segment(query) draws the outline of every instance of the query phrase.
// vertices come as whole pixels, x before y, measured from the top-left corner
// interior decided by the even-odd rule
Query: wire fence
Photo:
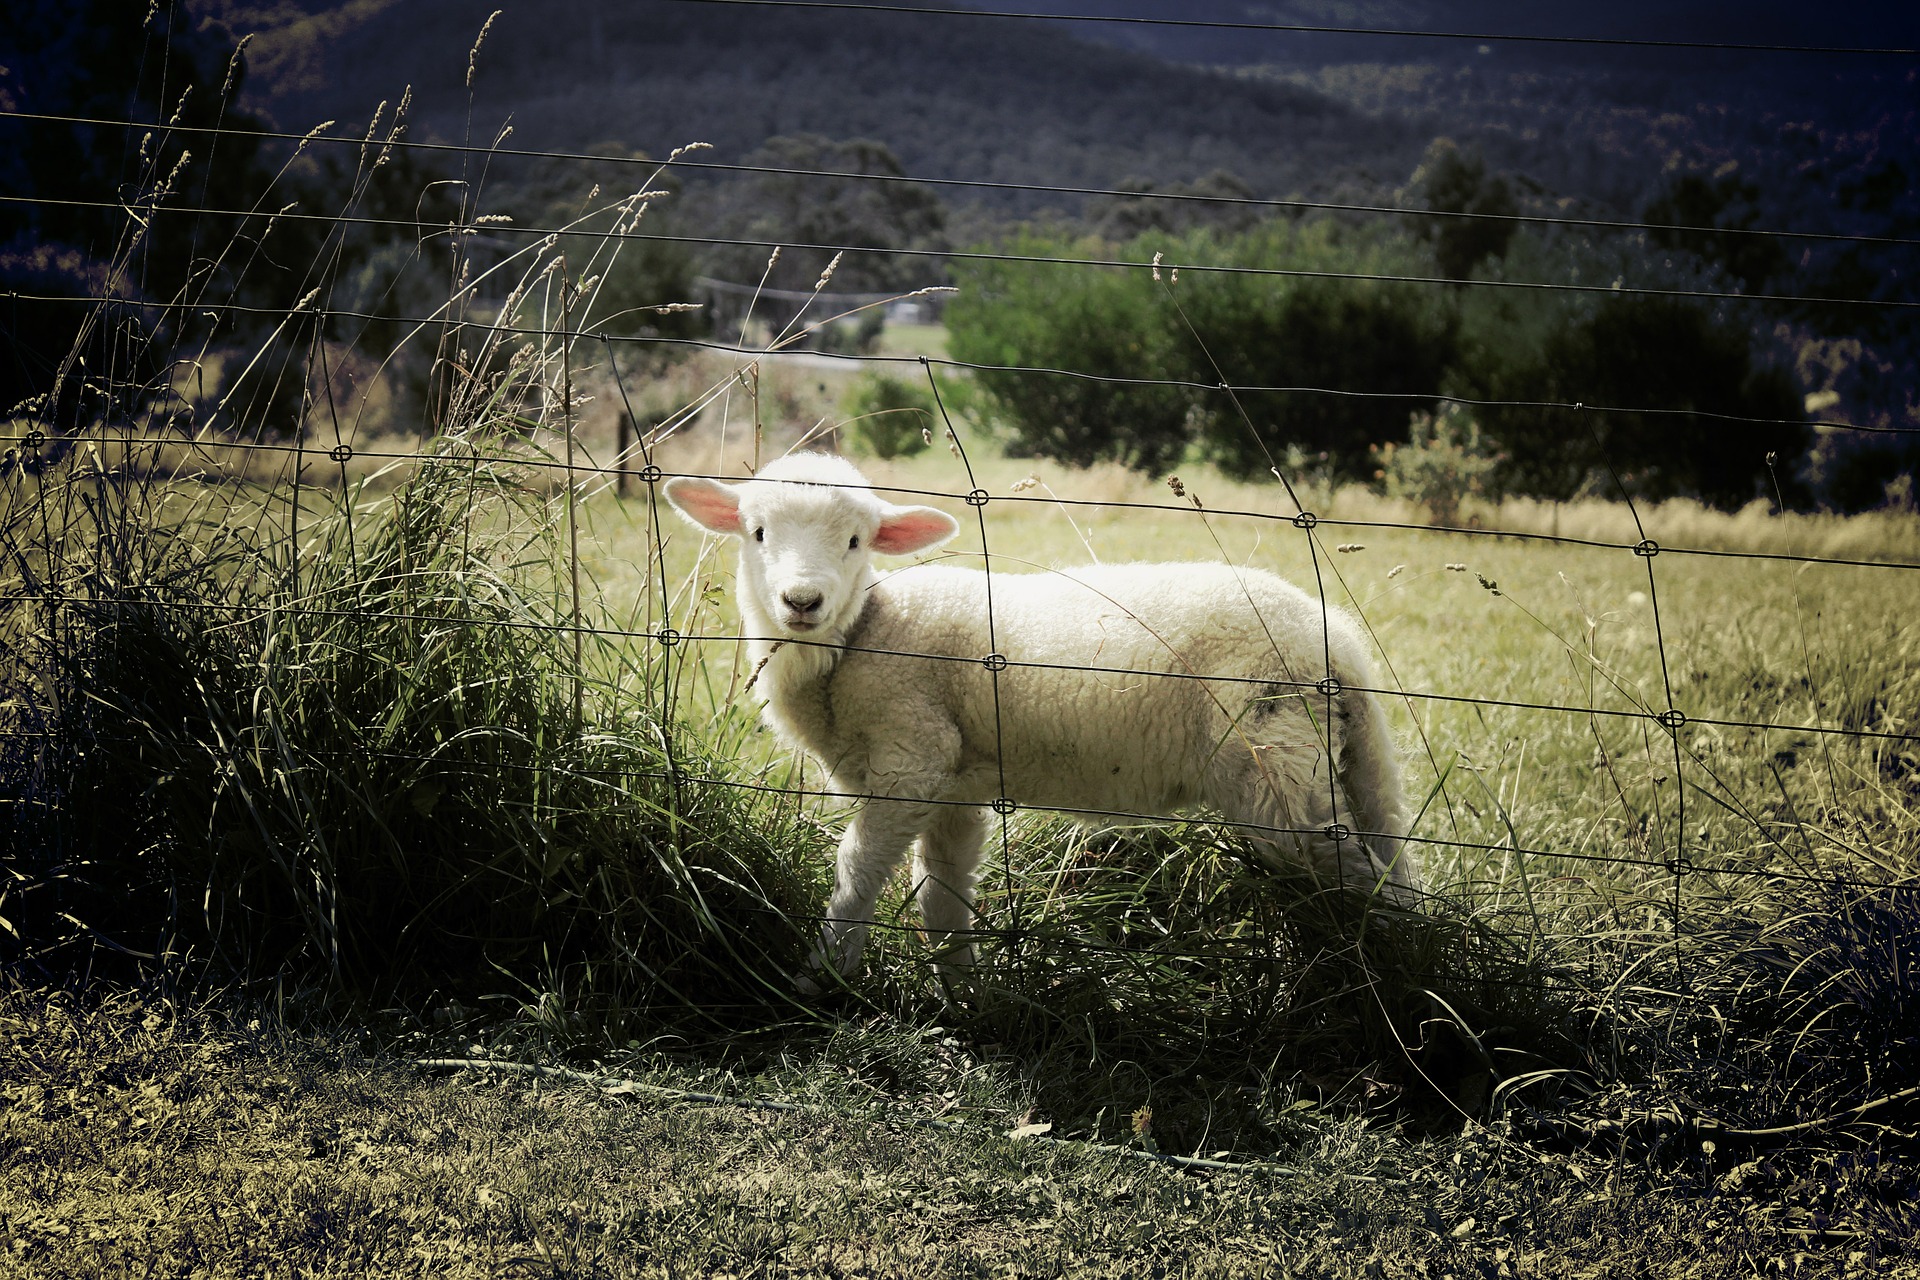
[[[1592,420],[1625,413],[1656,417],[1682,432],[1702,422],[1755,425],[1802,425],[1803,420],[1708,412],[1678,405],[1598,405],[1575,401],[1443,397],[1438,390],[1411,392],[1143,377],[1131,378],[1083,369],[969,361],[933,355],[813,353],[810,358],[859,366],[892,366],[918,373],[939,409],[938,434],[952,448],[954,483],[943,486],[886,484],[881,493],[970,511],[977,544],[965,553],[986,571],[986,647],[979,653],[864,646],[856,642],[827,646],[798,635],[743,636],[739,629],[718,626],[725,613],[670,583],[695,583],[706,568],[670,553],[671,531],[657,508],[661,486],[678,476],[735,482],[740,474],[664,463],[662,446],[696,436],[703,418],[732,388],[773,368],[801,336],[837,313],[825,276],[809,297],[818,304],[758,349],[701,337],[616,332],[577,326],[569,312],[579,306],[577,263],[571,278],[555,247],[563,237],[589,241],[614,254],[623,243],[657,241],[700,246],[814,252],[846,256],[879,253],[939,262],[980,261],[1067,271],[1120,270],[1226,274],[1274,280],[1311,279],[1340,284],[1395,284],[1429,290],[1465,286],[1527,291],[1678,298],[1732,305],[1831,305],[1903,315],[1920,304],[1905,297],[1744,294],[1718,289],[1544,280],[1473,279],[1464,282],[1436,276],[1038,255],[981,250],[892,248],[880,250],[858,244],[640,231],[636,197],[608,203],[573,225],[513,226],[483,214],[471,199],[445,224],[346,209],[327,212],[276,205],[273,191],[263,191],[249,208],[182,199],[159,181],[122,200],[53,199],[40,194],[0,192],[0,203],[31,206],[45,218],[121,210],[130,233],[93,290],[14,291],[6,301],[89,307],[95,329],[110,330],[115,316],[169,317],[172,341],[199,342],[199,358],[219,349],[229,358],[246,358],[247,351],[220,349],[220,330],[244,319],[273,326],[276,336],[304,324],[306,336],[282,374],[302,389],[300,419],[278,436],[246,421],[245,404],[221,405],[213,420],[181,399],[170,373],[134,386],[121,407],[77,422],[61,421],[54,409],[64,388],[100,387],[111,379],[76,354],[62,368],[56,393],[11,415],[0,442],[10,449],[7,486],[16,531],[45,492],[38,483],[68,461],[92,449],[97,481],[127,484],[146,479],[231,488],[236,506],[276,500],[297,523],[309,492],[346,492],[362,464],[415,465],[423,454],[322,403],[333,391],[324,326],[398,325],[415,341],[438,340],[437,370],[452,362],[455,376],[480,382],[491,376],[482,368],[460,368],[459,342],[467,336],[482,344],[531,344],[541,390],[528,427],[545,434],[546,446],[517,451],[513,465],[529,476],[545,475],[567,509],[565,562],[572,614],[540,622],[474,615],[383,613],[386,619],[485,628],[530,628],[610,645],[652,647],[664,714],[687,716],[685,668],[702,664],[701,652],[731,651],[744,641],[983,669],[987,673],[998,723],[1004,681],[1040,671],[1097,685],[1105,676],[1191,682],[1210,688],[1288,689],[1302,697],[1320,696],[1330,720],[1340,699],[1363,695],[1389,701],[1420,729],[1423,747],[1413,753],[1430,793],[1411,832],[1360,830],[1337,821],[1327,826],[1267,824],[1172,813],[1088,807],[1046,810],[1091,823],[1207,823],[1238,838],[1362,841],[1401,837],[1433,857],[1454,858],[1456,878],[1470,880],[1492,861],[1535,863],[1562,880],[1578,876],[1580,867],[1670,877],[1670,930],[1677,940],[1686,934],[1692,883],[1743,880],[1771,884],[1839,884],[1868,888],[1912,873],[1889,871],[1881,858],[1851,855],[1842,836],[1830,837],[1828,857],[1805,859],[1785,847],[1789,831],[1806,828],[1771,797],[1754,792],[1755,770],[1728,768],[1722,747],[1702,741],[1702,731],[1750,734],[1734,751],[1770,755],[1777,740],[1851,743],[1859,750],[1845,768],[1881,772],[1898,786],[1913,766],[1899,763],[1920,749],[1918,708],[1889,703],[1870,690],[1866,707],[1818,718],[1742,717],[1695,702],[1670,641],[1677,625],[1696,630],[1714,619],[1676,616],[1674,557],[1691,557],[1703,572],[1745,563],[1776,577],[1751,590],[1777,590],[1785,579],[1808,572],[1871,571],[1873,592],[1914,599],[1915,547],[1871,557],[1656,541],[1629,485],[1619,483],[1617,495],[1638,535],[1620,540],[1496,527],[1437,526],[1417,519],[1361,518],[1312,507],[1323,496],[1274,458],[1270,503],[1203,507],[1198,494],[1174,502],[987,490],[964,446],[971,430],[948,414],[937,373],[965,378],[993,374],[1048,380],[1089,380],[1117,386],[1182,389],[1234,398],[1258,394],[1402,402],[1411,409],[1443,399],[1475,409],[1570,411]],[[1251,531],[1262,563],[1278,563],[1283,556],[1268,547],[1267,535],[1294,540],[1292,559],[1309,567],[1323,620],[1342,607],[1357,612],[1385,653],[1389,678],[1377,684],[1342,684],[1329,668],[1293,679],[1180,669],[1174,660],[1146,674],[1134,666],[1047,662],[1021,656],[1019,636],[1009,635],[993,611],[992,583],[1028,558],[998,519],[1075,511],[1114,519],[1164,522],[1192,520]],[[1419,545],[1500,548],[1510,543],[1612,555],[1642,583],[1649,610],[1639,653],[1621,658],[1645,666],[1643,676],[1622,676],[1589,654],[1586,673],[1609,685],[1618,700],[1579,702],[1517,695],[1502,687],[1498,671],[1481,671],[1486,688],[1462,691],[1402,681],[1400,668],[1420,668],[1421,651],[1432,645],[1472,645],[1470,635],[1412,636],[1375,627],[1369,602],[1339,573],[1333,530],[1365,531],[1421,540]],[[341,237],[354,230],[399,231],[420,259],[439,252],[452,287],[444,305],[417,313],[334,304],[335,279],[308,274],[298,303],[281,307],[214,296],[213,272],[194,280],[176,297],[147,297],[132,280],[139,257],[133,249],[149,220],[160,218],[204,218],[231,230],[236,243],[271,239],[272,228],[307,221]],[[1640,809],[1641,830],[1624,839],[1618,831],[1561,844],[1525,839],[1511,820],[1513,810],[1551,808],[1551,799],[1521,796],[1517,767],[1511,795],[1492,800],[1506,834],[1474,839],[1475,823],[1445,825],[1437,817],[1459,805],[1485,804],[1488,793],[1452,782],[1460,748],[1445,735],[1467,723],[1438,720],[1440,712],[1485,718],[1487,713],[1510,713],[1534,723],[1614,723],[1643,730],[1640,754],[1649,774],[1662,770],[1643,804],[1621,799],[1624,810]],[[1398,219],[1441,217],[1430,210],[1323,201],[1279,200],[1020,184],[719,163],[677,154],[664,161],[635,161],[650,177],[639,189],[644,196],[668,170],[881,184],[916,183],[950,188],[1175,202],[1233,204],[1267,212],[1313,212]],[[630,517],[644,535],[645,597],[626,606],[644,618],[622,626],[582,618],[579,504],[607,501],[607,490],[619,486],[621,511],[630,481],[640,484]],[[296,152],[319,146],[359,147],[363,158],[407,150],[473,159],[608,163],[608,157],[565,152],[465,146],[406,139],[394,129],[353,138],[322,132],[296,134],[6,110],[0,116],[26,127],[56,123],[138,134],[210,135],[290,143]],[[664,414],[642,410],[626,381],[644,357],[687,351],[707,353],[731,364],[716,383]],[[897,801],[898,796],[719,774],[698,777],[677,764],[654,775],[679,787],[731,788],[840,807]],[[594,349],[605,359],[622,426],[621,438],[609,447],[582,439],[573,378]],[[1004,781],[1005,742],[993,744],[1004,778],[999,793],[987,799],[931,795],[915,798],[931,808],[990,809],[998,820],[997,859],[1009,877],[1019,859],[1023,828],[1013,820],[1037,806]],[[1681,227],[1702,234],[1910,248],[1920,240],[1795,228]],[[1652,225],[1619,219],[1470,213],[1446,215],[1552,228],[1646,233]],[[479,275],[500,272],[499,303],[481,305],[469,246],[482,232],[511,246]],[[1792,49],[1782,46],[1619,40],[1611,44],[1883,56],[1911,56],[1914,50],[1849,48]],[[10,595],[57,607],[87,600],[21,574],[10,584]],[[1920,426],[1827,419],[1810,424],[1824,430],[1898,436],[1920,434]],[[299,617],[353,619],[361,614],[314,595],[278,607]],[[980,920],[975,935],[1013,945],[1021,936],[1020,921]],[[1385,34],[1353,28],[1287,26],[1279,24],[1190,24],[1274,30]],[[1128,944],[1089,937],[1062,944],[1085,950],[1127,952]],[[174,602],[234,621],[233,607],[219,600]],[[38,732],[14,715],[5,730],[18,743]],[[1620,788],[1615,761],[1595,768],[1596,782]],[[1170,939],[1144,952],[1159,957],[1190,954]],[[1840,787],[1828,800],[1840,809],[1874,782],[1870,779],[1852,794]],[[1338,781],[1329,769],[1330,813],[1344,811]],[[609,770],[603,779],[614,785],[643,775],[631,770]],[[1704,839],[1702,811],[1715,815],[1720,836]],[[883,6],[778,3],[787,7],[877,9]],[[1578,647],[1555,635],[1565,659],[1579,664]],[[1486,40],[1492,36],[1426,31],[1434,38]],[[530,298],[539,301],[537,320],[514,307]],[[1856,852],[1875,844],[1869,830],[1857,834]],[[1503,594],[1484,574],[1479,583],[1492,598]],[[1252,953],[1272,947],[1270,939],[1246,942]],[[1608,750],[1597,727],[1591,735],[1604,756]],[[900,11],[935,16],[947,11],[914,8]],[[1444,873],[1437,880],[1442,898],[1451,890]],[[882,930],[907,927],[884,919],[874,925]],[[1809,684],[1821,684],[1808,655]],[[750,299],[774,292],[745,286]],[[1862,701],[1844,689],[1834,701]],[[619,371],[623,352],[630,360],[628,376]],[[272,462],[264,473],[253,466],[258,458]],[[414,756],[422,763],[446,762],[431,756]],[[1535,617],[1541,631],[1554,635],[1552,627]],[[197,359],[189,344],[182,359]],[[873,306],[879,294],[856,303]]]

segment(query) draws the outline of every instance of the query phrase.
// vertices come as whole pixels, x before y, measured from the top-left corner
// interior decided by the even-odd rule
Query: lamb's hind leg
[[[937,949],[940,968],[950,973],[972,965],[974,950],[970,935],[974,927],[974,891],[977,872],[983,856],[988,810],[965,805],[945,805],[917,842],[912,870],[918,902],[928,941]]]

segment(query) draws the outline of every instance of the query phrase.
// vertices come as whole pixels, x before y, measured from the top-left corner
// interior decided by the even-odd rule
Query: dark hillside
[[[657,155],[692,140],[714,143],[716,160],[736,162],[770,136],[802,133],[879,139],[897,153],[908,173],[1023,183],[1108,186],[1145,174],[1157,182],[1190,181],[1217,169],[1231,170],[1262,196],[1323,189],[1363,166],[1380,180],[1401,181],[1426,140],[1395,121],[1373,118],[1302,86],[1229,77],[1079,40],[1051,24],[656,3],[611,6],[580,0],[506,8],[480,50],[473,90],[472,136],[485,142],[510,118],[513,146],[570,148],[608,139]],[[266,29],[255,57],[255,103],[285,126],[303,128],[322,118],[359,119],[412,84],[417,135],[460,140],[468,131],[467,51],[493,0],[412,0],[403,5],[349,7],[332,13],[324,42],[317,27]],[[239,6],[211,5],[238,32],[264,17]]]
[[[1698,81],[1703,75],[1756,80],[1782,64],[1778,52],[1697,46],[1772,45],[1803,47],[1913,48],[1920,45],[1920,10],[1902,0],[1863,0],[1842,6],[1815,6],[1791,0],[1615,0],[1605,5],[1540,4],[1514,0],[1379,0],[1363,5],[1330,5],[1314,0],[1030,0],[1021,11],[1066,17],[1122,19],[1114,22],[1079,21],[1056,24],[1086,39],[1141,50],[1171,61],[1205,65],[1283,64],[1302,68],[1366,62],[1456,64],[1489,59],[1503,69],[1632,72]],[[1820,96],[1820,77],[1806,79],[1804,63],[1774,86],[1775,95]],[[1869,65],[1895,65],[1898,61],[1836,54],[1816,61],[1821,74]],[[1227,24],[1362,29],[1403,34],[1237,29]],[[1188,25],[1143,21],[1173,17]],[[1477,38],[1454,38],[1418,33],[1449,33]]]
[[[267,6],[236,0],[188,0],[193,11],[255,36],[246,103],[284,127],[304,129],[319,120],[364,121],[375,105],[413,86],[416,136],[487,141],[510,120],[513,146],[579,149],[609,140],[657,156],[692,140],[714,143],[713,161],[738,162],[776,134],[880,140],[913,176],[1106,188],[1134,179],[1165,189],[1224,169],[1257,195],[1384,200],[1408,180],[1427,141],[1442,134],[1478,148],[1495,170],[1528,175],[1545,197],[1569,197],[1604,216],[1635,219],[1678,173],[1733,173],[1756,186],[1753,226],[1904,236],[1920,129],[1920,59],[1310,34],[663,2],[507,4],[480,52],[470,96],[466,54],[495,0],[302,0]],[[1367,6],[1364,19],[1381,27],[1566,36],[1807,44],[1920,45],[1920,9],[1868,4],[1830,15],[1771,1],[1753,6],[1624,4],[1576,14],[1551,6],[1403,1]],[[1328,21],[1322,7],[1223,0],[1039,0],[1031,10],[1230,21]],[[943,200],[1021,213],[1061,201],[947,190]],[[1875,210],[1836,195],[1894,185]]]

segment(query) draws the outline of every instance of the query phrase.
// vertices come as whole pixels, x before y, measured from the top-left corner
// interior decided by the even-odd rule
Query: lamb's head
[[[667,482],[664,495],[679,512],[700,527],[740,539],[740,571],[737,586],[744,619],[769,627],[768,635],[838,634],[859,612],[873,554],[904,555],[934,547],[959,531],[955,519],[933,507],[892,505],[878,497],[856,467],[833,455],[800,453],[772,462],[751,479],[734,485],[695,477],[678,477]]]

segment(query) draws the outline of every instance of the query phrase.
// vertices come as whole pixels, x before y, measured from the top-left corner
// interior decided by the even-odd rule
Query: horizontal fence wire
[[[1798,54],[1893,56],[1908,57],[1920,54],[1920,48],[1871,46],[1830,46],[1781,43],[1755,43],[1623,37],[1537,35],[1508,32],[1468,32],[1421,28],[1397,28],[1091,14],[1072,14],[996,9],[865,3],[855,0],[672,0],[677,3],[752,8],[844,11],[944,17],[1004,19],[1088,25],[1133,26],[1294,34],[1329,34],[1457,41],[1523,43],[1581,47],[1591,46]]]
[[[1464,278],[1275,267],[1256,267],[1171,260],[1147,261],[1119,258],[1069,257],[946,248],[902,247],[886,248],[852,243],[731,237],[627,230],[595,231],[488,223],[483,225],[487,234],[519,233],[532,236],[577,235],[587,238],[858,255],[871,253],[933,261],[993,262],[1029,265],[1182,272],[1233,277],[1317,280],[1614,296],[1683,298],[1698,301],[1758,303],[1798,306],[1837,306],[1900,311],[1920,310],[1920,299],[1731,292],[1673,287],[1469,277]],[[414,220],[364,218],[357,215],[303,214],[297,212],[186,207],[174,211],[231,218],[307,220],[346,224],[375,223],[392,226],[421,226]],[[426,234],[456,238],[480,231],[479,225],[453,224]],[[127,207],[123,201],[63,201],[67,205],[117,209]],[[140,205],[155,214],[170,211],[170,205]]]
[[[1784,228],[1727,227],[1705,224],[1661,223],[1561,214],[1449,211],[1415,207],[1209,193],[1078,186],[902,174],[841,171],[685,158],[681,149],[664,158],[598,155],[585,152],[385,137],[227,128],[0,109],[0,119],[186,134],[233,135],[305,145],[324,144],[509,160],[559,160],[642,169],[830,180],[881,185],[921,186],[1034,195],[1090,197],[1180,205],[1241,207],[1257,210],[1349,213],[1457,223],[1471,222],[1741,238],[1788,239],[1890,247],[1918,247],[1920,238]],[[5,199],[59,205],[91,206],[91,201],[11,196]],[[181,208],[185,211],[234,216],[267,216],[269,212]],[[340,218],[349,223],[410,224],[408,219]],[[513,224],[489,224],[491,229],[513,229]],[[320,215],[288,213],[292,217],[327,217]]]
[[[1409,402],[1416,405],[1443,402],[1478,408],[1511,408],[1568,411],[1600,415],[1637,415],[1761,426],[1803,426],[1826,430],[1899,435],[1920,434],[1920,427],[1865,426],[1839,421],[1786,419],[1650,406],[1610,406],[1579,402],[1480,398],[1437,392],[1377,392],[1295,385],[1213,382],[1166,378],[1138,378],[1040,366],[1006,365],[919,355],[855,355],[807,350],[796,346],[757,350],[708,340],[611,333],[601,330],[565,330],[543,326],[503,326],[484,320],[443,317],[386,317],[377,313],[313,307],[303,314],[368,322],[385,321],[419,327],[438,326],[500,332],[523,338],[543,337],[574,341],[582,338],[610,345],[692,347],[736,357],[747,363],[795,355],[859,365],[935,366],[972,373],[998,373],[1061,377],[1126,387],[1183,389],[1227,394],[1294,395]],[[211,303],[134,303],[121,298],[14,292],[3,296],[38,302],[79,302],[181,311],[223,311],[272,316],[287,315],[283,309]],[[239,441],[233,447],[250,447]]]
[[[369,759],[438,766],[478,775],[501,769],[595,779],[609,783],[645,781],[712,786],[798,801],[821,800],[853,805],[875,802],[904,802],[936,808],[971,809],[986,807],[973,801],[843,790],[830,787],[788,785],[656,768],[538,764],[509,760],[458,759],[457,740],[439,755],[380,748],[351,757],[358,762]],[[1812,873],[1770,868],[1743,867],[1529,846],[1509,841],[1475,841],[1437,836],[1349,828],[1355,836],[1390,836],[1421,847],[1465,853],[1510,855],[1525,858],[1628,868],[1672,874],[1678,865],[1688,872],[1725,878],[1868,889],[1882,888],[1886,882],[1851,877],[1840,873]],[[1219,830],[1246,835],[1307,837],[1325,835],[1324,829],[1227,820],[1220,817],[1069,806],[1033,805],[1003,799],[1013,812],[1060,815],[1100,830],[1118,830],[1148,825]],[[0,726],[0,736],[26,740],[45,737],[40,732]],[[795,916],[799,919],[823,921],[825,917]],[[982,934],[1010,934],[982,928]]]
[[[1920,561],[1848,558],[1810,553],[1769,552],[1662,544],[1650,539],[1626,542],[1499,528],[1437,525],[1423,522],[1356,519],[1303,513],[1315,527],[1411,532],[1443,536],[1630,551],[1642,557],[1661,554],[1887,570],[1918,570]],[[330,463],[342,469],[355,458],[404,463],[423,461],[421,452],[340,444],[223,440],[204,435],[186,436],[143,435],[132,437],[97,437],[109,443],[152,452],[173,446],[198,451],[226,450],[304,456],[317,471]],[[1053,507],[1131,510],[1196,517],[1215,516],[1298,525],[1302,516],[1237,508],[1198,508],[1181,504],[996,494],[982,500],[980,489],[969,493],[882,484],[876,490],[904,497],[938,498]],[[514,459],[513,465],[535,471],[577,471],[612,485],[624,474],[650,484],[677,475],[731,482],[740,477],[700,472],[639,471],[615,462],[569,464],[557,458],[527,457]],[[0,442],[38,451],[57,438],[38,430],[12,435],[0,433]],[[316,488],[321,486],[289,477],[289,483]]]
[[[457,739],[438,755],[381,748],[352,756],[356,762],[369,759],[426,765],[478,775],[501,769],[596,779],[610,784],[644,781],[711,786],[798,801],[830,801],[852,806],[872,802],[905,802],[937,808],[972,809],[984,807],[971,801],[842,790],[829,787],[789,785],[656,768],[539,764],[511,760],[459,758]],[[1463,853],[1507,855],[1537,860],[1627,868],[1672,875],[1678,866],[1687,872],[1730,879],[1834,886],[1866,890],[1885,887],[1885,882],[1858,878],[1836,872],[1812,873],[1774,868],[1745,867],[1531,846],[1508,841],[1476,841],[1420,834],[1349,829],[1355,836],[1389,836],[1426,848]],[[1324,835],[1323,828],[1283,826],[1185,814],[1028,804],[1005,800],[1013,812],[1060,815],[1102,831],[1152,826],[1218,830],[1244,835],[1309,837]],[[0,736],[26,740],[46,737],[43,733],[0,725]],[[1012,936],[1012,930],[977,929],[982,936]],[[795,915],[796,919],[823,923],[825,916]]]
[[[791,646],[1000,670],[1013,669],[1137,677],[1233,686],[1290,688],[1325,693],[1325,680],[1311,681],[1022,660],[997,653],[970,655],[894,649],[780,636],[757,637],[749,634],[684,632],[668,628],[650,630],[447,614],[382,611],[378,616],[389,620],[453,626],[493,627],[608,640],[642,640],[670,648],[691,644],[736,644],[755,640]],[[1574,716],[1649,721],[1671,731],[1689,724],[1760,731],[1897,742],[1920,741],[1920,727],[1910,732],[1746,720],[1689,715],[1676,709],[1586,707],[1355,684],[1339,683],[1335,692],[1359,692],[1383,697],[1522,711],[1555,712]],[[275,615],[344,619],[365,616],[360,610],[329,609],[293,601],[251,611],[256,621]],[[112,604],[96,597],[35,590],[31,597],[55,604]],[[212,613],[234,612],[234,605],[204,600],[168,600],[167,606]],[[1070,569],[1051,572],[1071,583]]]
[[[987,493],[881,485],[876,490],[898,496],[1055,507],[1132,510],[1195,517],[1216,516],[1299,526],[1414,532],[1442,536],[1630,551],[1645,558],[1661,554],[1903,571],[1920,570],[1920,561],[1851,558],[1816,554],[1699,547],[1659,542],[1649,538],[1626,542],[1531,531],[1329,516],[1304,511],[1294,514],[1231,507],[1203,508],[1175,503]],[[354,458],[394,462],[421,462],[420,451],[374,448],[343,442],[220,439],[204,433],[192,435],[147,434],[98,437],[116,445],[152,452],[169,448],[305,456],[316,470],[330,463],[343,469]],[[575,462],[539,456],[514,457],[512,465],[535,471],[578,472],[612,485],[623,475],[653,484],[676,475],[733,482],[738,476],[692,471],[667,472],[651,464],[636,470],[629,460]],[[0,434],[0,442],[38,451],[61,438],[42,429]],[[917,366],[930,363],[970,370],[1003,368],[944,361],[925,357],[905,357],[906,362]],[[1594,412],[1644,412],[1568,405]],[[1528,404],[1509,401],[1457,401],[1466,404]],[[1234,387],[1235,391],[1266,391],[1272,388]],[[307,480],[288,480],[307,488]]]
[[[140,301],[118,295],[53,293],[10,290],[0,298],[46,303],[85,303],[108,307],[283,317],[292,314],[412,326],[420,330],[431,326],[573,341],[587,339],[607,345],[685,347],[709,350],[748,362],[797,355],[852,364],[934,365],[959,371],[1059,377],[1125,387],[1180,389],[1228,394],[1297,395],[1343,399],[1400,401],[1414,404],[1453,403],[1469,407],[1552,410],[1604,415],[1637,415],[1743,425],[1794,426],[1869,434],[1920,435],[1920,427],[1857,424],[1839,420],[1775,418],[1687,408],[1605,405],[1582,402],[1474,397],[1440,392],[1385,392],[1322,387],[1134,377],[1044,366],[994,364],[928,355],[871,355],[813,351],[791,342],[758,350],[712,340],[511,323],[498,319],[466,318],[457,313],[425,316],[395,316],[343,308],[313,307],[290,313],[286,308],[202,301]]]

